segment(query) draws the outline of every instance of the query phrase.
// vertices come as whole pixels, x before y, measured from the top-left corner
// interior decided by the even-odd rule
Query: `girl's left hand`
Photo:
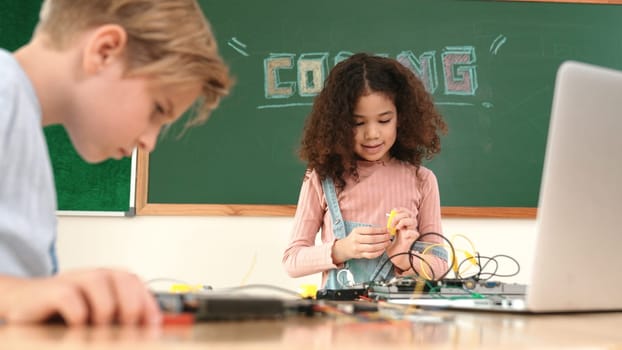
[[[417,229],[417,220],[415,216],[409,209],[403,208],[394,209],[396,213],[389,224],[396,229],[397,232],[395,237],[395,241],[400,240],[408,241],[412,243],[415,240],[420,236],[420,234]]]
[[[396,228],[396,234],[391,245],[387,249],[388,256],[392,256],[399,253],[404,253],[409,251],[412,244],[420,235],[417,228],[418,224],[416,216],[407,208],[395,208],[396,213],[389,224]],[[408,261],[408,257],[405,253],[403,256],[395,257],[398,259],[392,259],[394,262],[403,260]]]

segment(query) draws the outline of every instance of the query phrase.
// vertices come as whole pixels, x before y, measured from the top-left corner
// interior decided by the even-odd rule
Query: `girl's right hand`
[[[335,242],[332,249],[333,264],[340,264],[351,259],[358,258],[373,259],[383,254],[383,253],[391,243],[389,233],[387,227],[358,227],[353,229],[351,233],[346,238],[337,240]]]

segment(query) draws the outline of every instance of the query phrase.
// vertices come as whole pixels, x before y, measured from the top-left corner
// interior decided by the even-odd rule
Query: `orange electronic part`
[[[191,325],[195,323],[195,318],[193,314],[188,312],[174,313],[170,313],[167,312],[163,313],[162,324],[165,325]]]

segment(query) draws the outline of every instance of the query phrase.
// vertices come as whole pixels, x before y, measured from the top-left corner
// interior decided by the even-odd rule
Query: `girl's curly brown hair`
[[[299,152],[300,158],[307,162],[308,169],[314,169],[322,180],[329,177],[341,188],[345,185],[345,176],[352,176],[358,180],[357,165],[358,158],[354,151],[354,131],[355,123],[353,112],[360,97],[372,93],[382,93],[392,99],[397,109],[398,123],[396,140],[389,152],[392,157],[412,164],[418,169],[423,159],[430,159],[441,150],[439,132],[446,133],[447,127],[441,115],[437,112],[431,97],[414,73],[394,59],[386,58],[359,53],[337,64],[331,71],[320,94],[315,98],[311,113],[306,120]]]

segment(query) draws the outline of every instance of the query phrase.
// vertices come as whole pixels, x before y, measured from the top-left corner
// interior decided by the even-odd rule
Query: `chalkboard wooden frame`
[[[561,3],[578,3],[601,4],[622,4],[622,0],[502,0],[502,1],[525,2],[540,2]]]
[[[254,205],[232,204],[161,204],[148,202],[149,164],[149,153],[139,150],[137,158],[136,185],[136,215],[177,215],[181,216],[196,215],[248,216],[293,216],[297,205]],[[442,207],[442,217],[470,217],[493,218],[535,218],[538,208],[528,207]],[[622,0],[500,0],[511,2],[535,2],[603,4],[622,4]]]
[[[205,215],[224,216],[293,216],[297,205],[251,205],[229,204],[161,204],[148,202],[148,185],[149,153],[139,150],[137,155],[136,202],[136,215],[157,216],[163,215],[178,216],[201,216]],[[509,207],[442,207],[442,217],[476,217],[499,218],[534,218],[536,214],[536,208]]]

